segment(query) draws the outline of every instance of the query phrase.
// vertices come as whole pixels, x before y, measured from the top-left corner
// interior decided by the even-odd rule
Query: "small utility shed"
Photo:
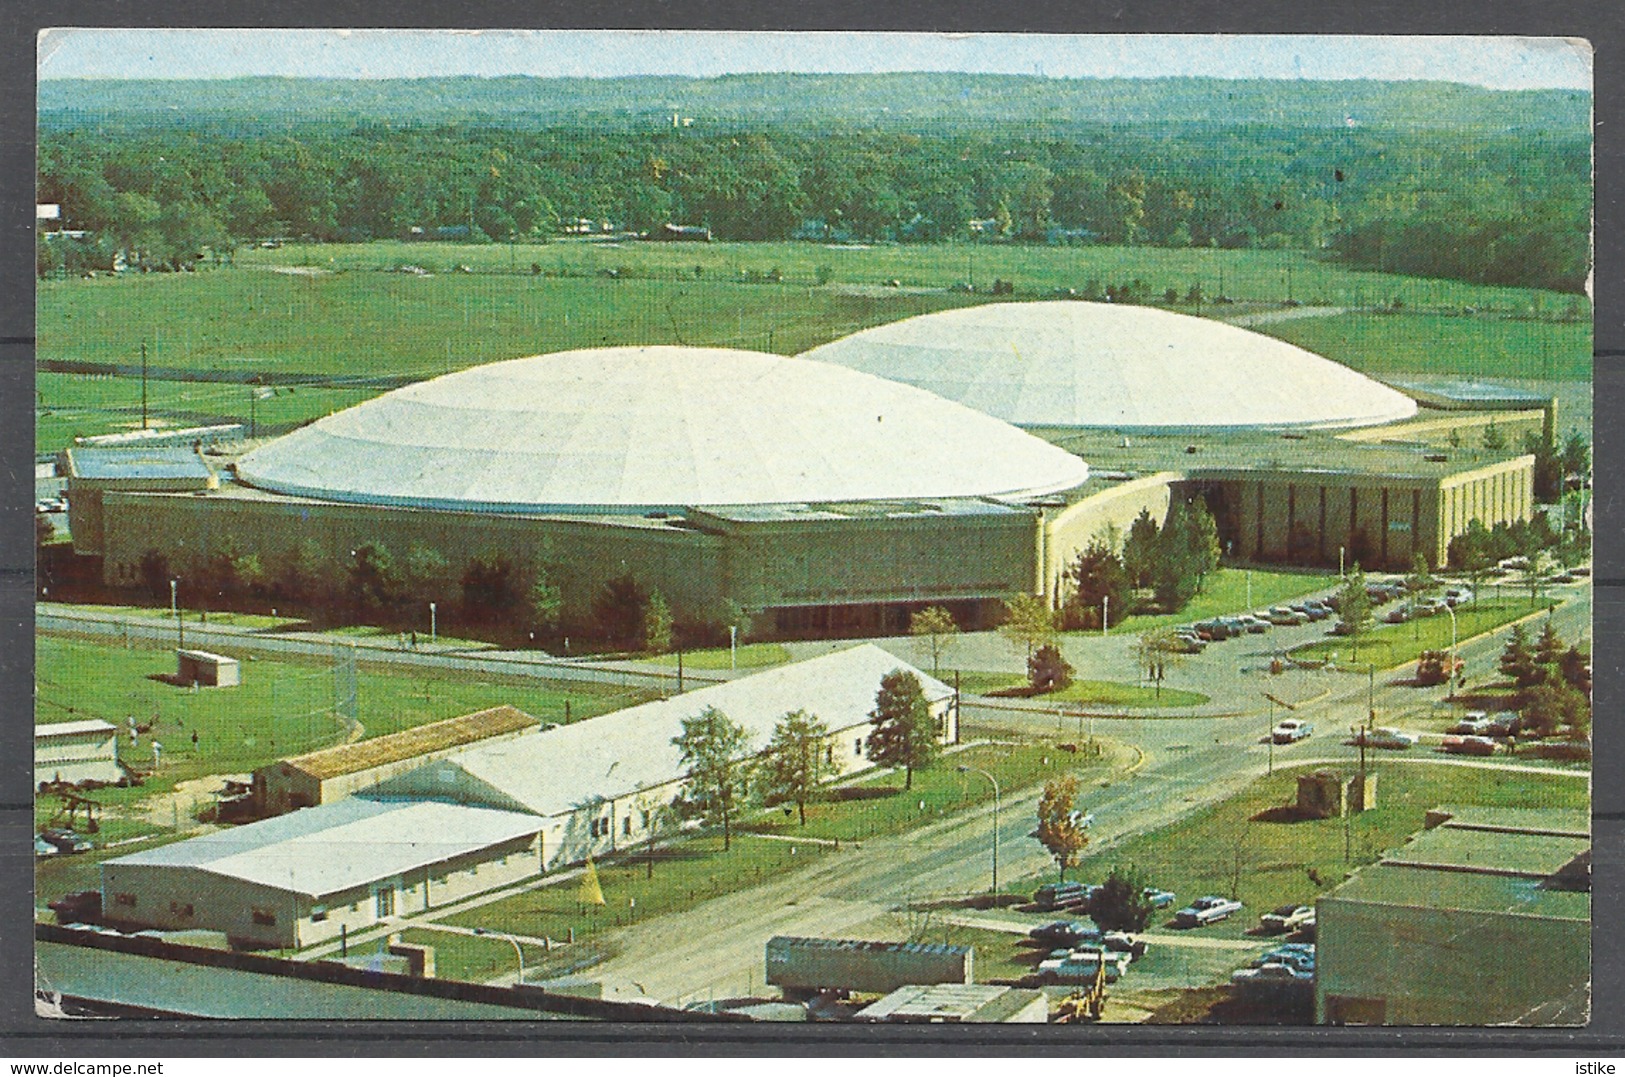
[[[176,651],[177,665],[177,678],[181,683],[216,687],[232,687],[241,684],[240,663],[236,658],[200,650],[180,649]]]
[[[260,813],[272,815],[331,802],[478,742],[512,737],[538,726],[536,718],[512,706],[502,705],[371,739],[338,746],[279,761],[253,772],[253,795]]]
[[[1468,808],[1429,811],[1426,829],[1353,876],[1317,902],[1316,1018],[1319,1023],[1409,1025],[1584,1024],[1591,971],[1590,826],[1585,810]]]
[[[682,722],[714,707],[745,728],[751,753],[765,749],[779,720],[789,711],[804,710],[822,720],[831,731],[823,746],[831,772],[837,777],[874,766],[867,756],[867,738],[881,678],[896,670],[908,671],[918,678],[943,740],[954,740],[958,728],[954,690],[876,646],[865,644],[583,721],[461,751],[378,785],[377,792],[394,796],[426,796],[537,814],[546,820],[542,859],[550,867],[579,862],[647,839],[662,826],[661,810],[677,798],[686,773],[673,739],[682,733]]]
[[[409,913],[418,912],[538,874],[537,837],[542,820],[515,813],[439,802],[351,798],[109,860],[101,865],[103,915],[114,922],[164,930],[206,929],[223,932],[235,944],[260,947],[300,948]]]
[[[34,734],[35,777],[36,785],[54,781],[77,783],[84,781],[116,782],[124,775],[116,760],[117,728],[97,718],[77,721],[36,726]]]

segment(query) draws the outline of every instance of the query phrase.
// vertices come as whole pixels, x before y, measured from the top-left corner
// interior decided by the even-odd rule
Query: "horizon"
[[[1001,75],[1060,81],[1191,79],[1297,82],[1415,82],[1463,85],[1502,91],[1544,89],[1592,91],[1592,49],[1584,40],[1551,37],[1427,36],[1052,34],[785,31],[389,30],[382,29],[174,30],[63,28],[39,32],[36,71],[39,82],[128,80],[215,81],[254,77],[365,82],[458,78],[612,79],[662,77],[708,80],[734,76],[920,74]]]

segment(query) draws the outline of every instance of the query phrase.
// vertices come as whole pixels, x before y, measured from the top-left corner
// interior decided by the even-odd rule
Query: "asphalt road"
[[[837,935],[911,901],[983,891],[991,884],[992,811],[986,808],[902,835],[872,840],[824,857],[811,868],[621,931],[612,944],[618,954],[591,972],[612,981],[635,981],[653,996],[671,1002],[747,995],[761,990],[764,943],[774,934]],[[1237,662],[1254,654],[1267,658],[1275,647],[1236,640],[1211,648],[1201,658],[1219,661],[1223,646],[1238,647],[1223,658],[1233,666],[1245,665],[1261,702],[1264,690],[1287,700],[1313,699],[1296,712],[1316,724],[1319,734],[1297,744],[1270,748],[1265,739],[1268,709],[1233,717],[1096,720],[1096,734],[1137,746],[1143,754],[1143,763],[1085,791],[1086,805],[1095,815],[1093,853],[1233,794],[1274,764],[1356,758],[1359,750],[1343,744],[1339,732],[1363,721],[1372,701],[1381,725],[1393,714],[1412,713],[1430,695],[1442,698],[1445,689],[1419,689],[1389,678],[1343,673],[1269,674],[1264,663]],[[1039,791],[1031,789],[1003,800],[998,829],[1001,883],[1050,870],[1053,860],[1030,834]],[[1590,638],[1590,589],[1576,585],[1553,619],[1567,640]],[[1034,731],[1054,732],[1055,714],[988,711],[967,703],[964,717],[968,723],[1027,724]],[[1509,628],[1461,646],[1470,677],[1489,677]],[[1283,677],[1297,694],[1284,695]]]

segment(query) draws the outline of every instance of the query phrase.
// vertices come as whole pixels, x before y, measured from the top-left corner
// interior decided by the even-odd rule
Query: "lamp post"
[[[1451,644],[1449,655],[1447,671],[1447,701],[1453,701],[1456,676],[1457,626],[1457,620],[1454,608],[1447,603],[1444,608],[1449,615],[1451,623]]]
[[[515,987],[520,985],[524,982],[525,969],[523,953],[519,943],[511,936],[503,932],[480,927],[475,927],[472,932],[478,936],[490,936],[502,938],[513,946],[518,960],[518,971],[515,982]]]
[[[1102,636],[1104,637],[1108,635],[1109,615],[1109,607],[1110,595],[1102,595]]]
[[[171,578],[170,583],[172,616],[175,620],[177,629],[177,649],[184,649],[184,627],[178,611],[178,578]]]
[[[435,644],[437,637],[437,603],[432,601],[428,604],[431,617],[431,631],[430,633],[431,645]]]
[[[974,772],[988,779],[993,786],[994,796],[992,855],[992,883],[990,891],[996,893],[998,886],[999,817],[1000,813],[1000,789],[996,778],[988,771],[960,764],[956,769],[962,773]]]
[[[737,643],[738,625],[729,625],[730,643],[730,670],[737,670]]]

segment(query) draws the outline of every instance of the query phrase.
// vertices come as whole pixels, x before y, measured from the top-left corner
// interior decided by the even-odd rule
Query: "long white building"
[[[684,722],[713,706],[746,729],[751,751],[761,752],[784,714],[805,709],[829,726],[825,757],[838,776],[872,767],[866,744],[881,678],[899,669],[917,676],[944,741],[958,737],[957,703],[952,689],[872,644],[863,645],[581,722],[479,744],[432,759],[342,799],[105,862],[102,866],[103,914],[116,921],[159,929],[214,929],[247,946],[302,947],[381,923],[634,845],[669,823],[661,810],[680,794],[685,772],[675,744]]]

